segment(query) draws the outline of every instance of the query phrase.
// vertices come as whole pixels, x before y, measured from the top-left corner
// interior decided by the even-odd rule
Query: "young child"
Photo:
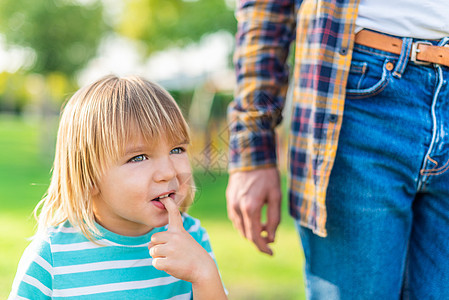
[[[227,299],[213,256],[207,234],[197,220],[184,213],[194,197],[193,183],[187,150],[190,141],[187,125],[176,102],[164,89],[155,84],[138,77],[119,78],[114,76],[107,76],[77,92],[68,102],[63,112],[59,128],[51,183],[46,195],[36,208],[35,213],[39,210],[37,234],[21,258],[9,299],[214,299]]]

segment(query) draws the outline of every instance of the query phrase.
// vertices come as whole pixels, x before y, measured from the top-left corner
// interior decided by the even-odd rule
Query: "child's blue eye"
[[[170,152],[170,154],[181,154],[185,152],[186,150],[182,147],[177,147],[173,149]]]
[[[129,160],[128,162],[140,162],[145,160],[148,158],[144,155],[138,155],[134,157]]]

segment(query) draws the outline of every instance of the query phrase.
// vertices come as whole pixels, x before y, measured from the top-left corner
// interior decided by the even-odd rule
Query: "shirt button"
[[[339,52],[340,54],[344,56],[347,55],[348,51],[348,48],[344,47],[342,47]]]
[[[328,117],[329,122],[334,123],[336,123],[338,120],[338,115],[334,114],[329,115],[329,119]]]

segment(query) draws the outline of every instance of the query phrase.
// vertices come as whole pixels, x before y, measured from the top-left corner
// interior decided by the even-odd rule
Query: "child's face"
[[[170,196],[179,206],[187,195],[191,185],[191,170],[188,156],[186,151],[187,147],[186,143],[170,144],[164,139],[156,141],[150,145],[140,138],[127,142],[125,153],[119,160],[106,170],[94,192],[93,203],[95,216],[98,223],[109,230],[121,235],[134,236],[145,234],[153,228],[163,226],[168,223],[168,213],[163,205],[156,197]]]

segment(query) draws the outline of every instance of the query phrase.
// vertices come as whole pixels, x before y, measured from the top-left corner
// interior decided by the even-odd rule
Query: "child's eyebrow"
[[[127,155],[137,153],[143,152],[148,148],[142,145],[136,145],[138,146],[127,147],[125,151],[125,155]]]
[[[134,145],[126,147],[125,151],[125,155],[127,155],[144,152],[149,150],[151,147],[141,144],[136,144],[138,145]],[[188,139],[184,139],[179,142],[175,142],[173,145],[173,147],[179,145],[186,145],[190,144],[190,143]]]
[[[183,140],[176,144],[180,145],[189,144],[189,142],[186,138],[185,140]]]

